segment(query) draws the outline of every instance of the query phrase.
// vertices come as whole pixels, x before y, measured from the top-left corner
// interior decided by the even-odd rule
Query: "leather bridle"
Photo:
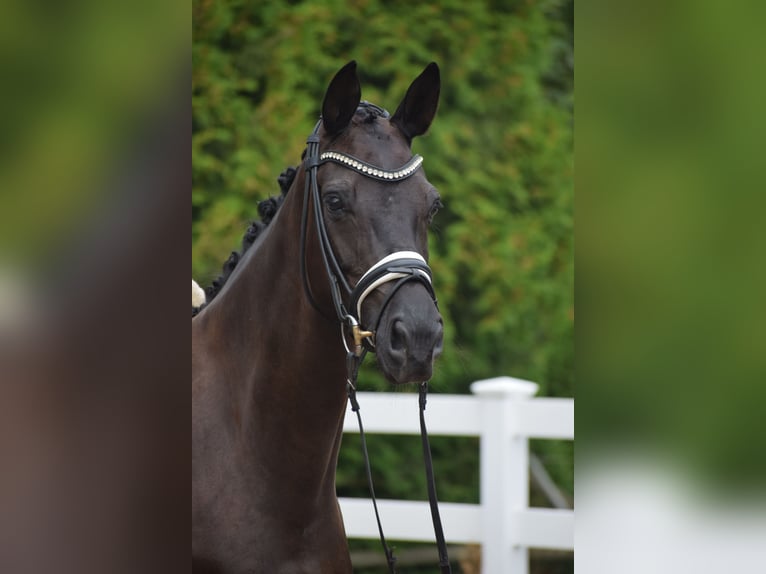
[[[312,293],[305,264],[309,203],[313,204],[313,214],[323,262],[330,284],[332,300],[337,319],[341,325],[344,345],[348,350],[346,334],[348,330],[353,339],[355,356],[361,356],[363,340],[367,340],[369,348],[374,347],[374,335],[386,306],[398,289],[409,281],[418,281],[426,287],[435,303],[436,299],[432,284],[430,268],[423,257],[414,251],[400,251],[387,255],[370,267],[353,288],[349,284],[336,257],[329,238],[323,215],[317,175],[318,167],[329,162],[336,163],[370,178],[382,181],[395,182],[409,178],[419,169],[423,161],[421,156],[415,155],[403,166],[395,170],[387,170],[365,162],[343,152],[331,151],[319,154],[319,140],[318,131],[322,122],[320,118],[307,142],[307,147],[304,159],[305,179],[304,198],[301,225],[301,273],[305,293],[314,308],[326,316],[317,303]],[[389,293],[378,315],[378,320],[371,330],[364,331],[361,316],[362,304],[369,295],[384,284],[393,281],[398,281]],[[349,302],[348,308],[344,303],[344,294]],[[364,102],[360,105],[374,106]]]
[[[334,253],[324,220],[317,176],[318,168],[325,163],[332,162],[373,179],[386,182],[403,181],[418,171],[424,159],[416,154],[399,169],[389,170],[370,164],[343,152],[335,151],[319,152],[319,129],[322,123],[321,117],[308,139],[304,159],[305,181],[301,226],[301,272],[304,291],[312,306],[322,315],[327,316],[313,296],[306,267],[306,245],[308,229],[309,204],[313,204],[313,216],[324,267],[329,281],[334,310],[341,327],[341,336],[347,352],[347,390],[352,409],[357,415],[368,483],[378,526],[380,538],[387,560],[390,572],[394,574],[396,560],[384,537],[375,496],[360,409],[356,394],[356,383],[359,369],[367,352],[374,349],[374,337],[387,305],[402,286],[411,281],[417,281],[427,289],[435,304],[437,303],[432,283],[432,273],[424,258],[414,251],[399,251],[385,256],[366,271],[353,288],[349,284]],[[427,381],[419,383],[419,399],[421,435],[428,487],[429,501],[439,555],[439,564],[442,574],[451,573],[447,550],[438,509],[431,456],[424,415],[428,385]],[[395,282],[385,297],[372,330],[363,330],[362,307],[365,299],[383,285],[390,282]],[[389,114],[374,104],[361,101],[360,106],[374,108],[387,118]],[[353,339],[353,349],[348,349],[348,335]],[[344,295],[349,304],[344,304]]]

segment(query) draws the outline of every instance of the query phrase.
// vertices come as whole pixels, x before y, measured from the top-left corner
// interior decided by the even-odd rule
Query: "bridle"
[[[329,151],[319,154],[319,140],[318,131],[322,122],[320,118],[308,140],[304,159],[305,179],[304,198],[301,225],[301,273],[305,293],[314,308],[326,316],[317,303],[312,293],[305,264],[309,203],[313,203],[313,215],[324,266],[330,283],[332,300],[337,320],[341,325],[343,342],[347,349],[346,333],[349,332],[354,342],[354,354],[360,358],[362,351],[362,342],[366,340],[370,350],[374,345],[374,336],[380,319],[388,303],[399,288],[409,281],[415,280],[425,285],[435,303],[436,299],[432,284],[431,271],[424,258],[414,251],[400,251],[387,255],[369,268],[353,288],[349,284],[336,257],[329,238],[323,215],[317,175],[318,168],[325,163],[335,163],[372,179],[389,182],[403,181],[413,175],[423,163],[423,158],[417,154],[397,170],[387,170],[370,164],[343,152]],[[384,284],[393,281],[397,281],[385,300],[373,329],[364,331],[361,316],[362,305],[367,297]],[[360,106],[372,107],[387,115],[382,109],[363,101]],[[344,293],[349,302],[348,308],[344,303]]]
[[[397,182],[411,177],[422,166],[423,158],[416,154],[404,165],[394,170],[382,169],[341,151],[326,151],[320,155],[318,131],[322,123],[321,117],[308,139],[304,159],[305,181],[301,227],[301,272],[304,291],[312,306],[322,315],[327,316],[313,297],[306,267],[306,245],[310,202],[313,206],[313,216],[324,267],[329,281],[334,310],[341,327],[341,337],[347,353],[347,390],[352,409],[357,415],[368,483],[381,541],[391,574],[395,573],[396,558],[385,540],[377,507],[365,437],[356,392],[356,383],[359,369],[368,351],[374,350],[374,338],[385,310],[395,294],[408,282],[417,281],[427,289],[435,305],[437,302],[432,284],[432,273],[425,259],[415,251],[399,251],[385,256],[367,270],[353,288],[349,285],[332,248],[322,212],[317,174],[319,167],[327,162],[335,163],[370,178],[386,182]],[[420,423],[430,507],[439,554],[439,565],[443,574],[452,573],[438,509],[431,456],[424,415],[428,385],[426,380],[419,385]],[[393,286],[386,295],[372,329],[363,330],[362,307],[365,299],[383,285],[394,281]],[[361,102],[359,106],[373,108],[383,117],[388,117],[388,112],[368,102]],[[354,342],[351,350],[347,343],[349,334]],[[347,307],[344,303],[344,294],[349,302]]]

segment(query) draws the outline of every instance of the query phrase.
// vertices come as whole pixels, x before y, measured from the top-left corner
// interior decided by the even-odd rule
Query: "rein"
[[[381,542],[391,574],[396,573],[396,559],[384,536],[375,495],[366,441],[356,393],[358,371],[368,351],[374,349],[374,337],[387,305],[402,286],[409,281],[417,281],[424,285],[436,304],[431,271],[424,258],[416,252],[400,251],[387,255],[371,267],[353,288],[348,283],[332,248],[322,213],[317,175],[318,166],[328,162],[336,163],[373,179],[394,182],[408,178],[420,168],[424,159],[416,154],[403,166],[395,170],[387,170],[370,164],[342,152],[330,151],[320,155],[318,131],[322,121],[321,117],[308,139],[304,165],[306,173],[301,228],[301,272],[304,290],[311,305],[323,316],[328,316],[319,306],[311,290],[306,269],[306,244],[310,199],[313,206],[313,214],[324,266],[329,280],[334,309],[341,328],[341,337],[347,352],[347,391],[352,410],[357,416],[369,490],[373,504]],[[439,556],[441,574],[452,574],[439,512],[431,455],[424,415],[428,386],[428,382],[422,382],[419,387],[420,428],[430,507]],[[396,281],[384,300],[373,330],[363,330],[361,312],[363,303],[368,296],[383,284]],[[347,334],[353,339],[353,349],[348,349]],[[344,293],[350,303],[348,309],[344,304]],[[374,106],[364,101],[361,105]]]

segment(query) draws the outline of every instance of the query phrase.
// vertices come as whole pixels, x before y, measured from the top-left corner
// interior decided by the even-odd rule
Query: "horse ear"
[[[361,89],[356,70],[356,61],[352,60],[338,71],[330,83],[325,95],[322,107],[322,121],[326,131],[331,136],[336,135],[346,128],[351,120],[360,102],[361,96]]]
[[[406,94],[390,121],[397,125],[410,142],[414,137],[424,134],[428,129],[436,113],[440,92],[440,74],[438,65],[433,61],[425,69],[412,83],[408,89]]]

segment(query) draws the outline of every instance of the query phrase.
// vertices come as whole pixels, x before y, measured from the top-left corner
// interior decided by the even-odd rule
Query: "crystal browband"
[[[416,154],[405,164],[396,170],[387,170],[367,163],[353,156],[339,152],[330,151],[320,154],[320,163],[331,162],[337,163],[358,172],[365,176],[383,181],[399,181],[407,178],[413,174],[423,163],[423,157]]]

